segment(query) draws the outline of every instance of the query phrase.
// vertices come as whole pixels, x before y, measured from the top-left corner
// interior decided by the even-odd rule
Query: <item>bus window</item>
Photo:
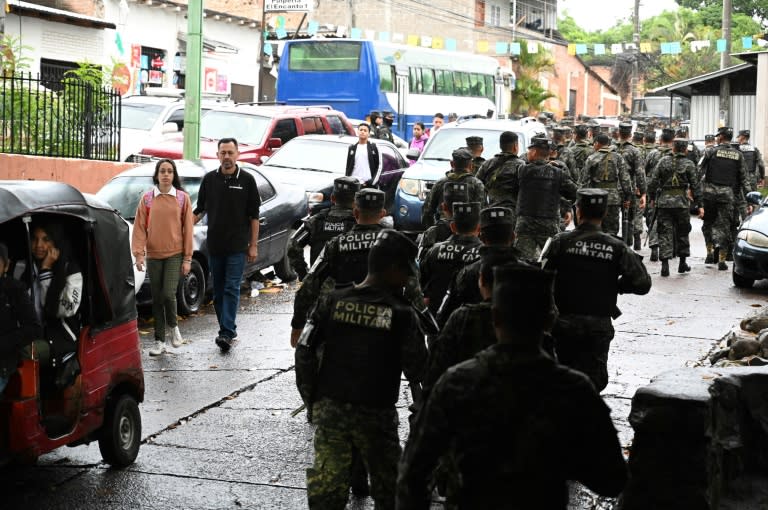
[[[493,101],[495,98],[495,81],[494,76],[490,75],[484,75],[485,81],[485,92],[486,92],[485,96]]]
[[[282,119],[276,122],[273,132],[270,136],[270,138],[280,138],[283,145],[284,144],[299,135],[298,134],[294,119]]]
[[[360,61],[362,42],[340,42],[318,41],[292,45],[289,48],[289,70],[294,71],[358,71],[360,67]]]
[[[476,73],[469,74],[470,84],[470,96],[481,97],[485,95],[484,84],[483,76]]]
[[[453,81],[454,95],[463,95],[463,88],[461,78],[462,73],[454,71],[452,73]]]
[[[436,77],[436,89],[438,95],[453,95],[454,91],[453,82],[453,77],[451,71],[445,71],[439,70],[435,71]]]
[[[422,92],[425,94],[435,94],[435,80],[434,71],[431,69],[421,68],[422,88]]]
[[[412,67],[409,70],[409,89],[411,93],[421,93],[421,69]]]
[[[378,64],[379,71],[380,77],[380,90],[384,92],[395,92],[393,75],[394,73],[392,66],[385,64]]]
[[[458,86],[459,88],[456,92],[457,95],[466,96],[470,96],[471,94],[469,73],[463,72],[455,72],[454,76],[458,78],[458,82]],[[455,78],[453,83],[457,82]]]

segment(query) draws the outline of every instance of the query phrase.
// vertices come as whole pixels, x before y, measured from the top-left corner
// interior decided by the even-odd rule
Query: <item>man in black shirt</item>
[[[257,259],[258,253],[260,197],[254,176],[240,169],[236,164],[239,154],[237,141],[233,138],[222,138],[218,143],[218,155],[220,167],[204,176],[199,191],[197,205],[194,211],[196,223],[207,213],[208,225],[207,235],[210,267],[213,280],[214,305],[219,323],[219,331],[215,341],[222,351],[226,352],[230,349],[237,334],[236,317],[239,301],[240,286],[246,261],[253,264]]]

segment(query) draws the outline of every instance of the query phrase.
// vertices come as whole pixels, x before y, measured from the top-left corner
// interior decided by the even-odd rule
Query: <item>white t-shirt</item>
[[[368,156],[367,143],[365,144],[358,144],[355,154],[355,161],[352,173],[352,177],[357,178],[362,183],[370,181],[372,177]]]

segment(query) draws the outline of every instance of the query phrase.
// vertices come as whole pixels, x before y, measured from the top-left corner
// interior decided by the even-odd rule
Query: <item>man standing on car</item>
[[[377,145],[369,141],[371,130],[371,126],[366,123],[361,123],[358,127],[358,142],[349,146],[346,164],[346,171],[345,175],[357,178],[360,182],[362,188],[375,187],[378,181],[379,175],[379,155]]]
[[[255,179],[252,175],[240,169],[236,163],[239,155],[237,140],[233,138],[222,138],[218,143],[219,168],[206,174],[202,180],[194,213],[196,223],[207,213],[208,217],[207,238],[211,273],[213,280],[214,305],[219,325],[219,331],[215,341],[223,353],[229,351],[237,335],[236,316],[239,303],[240,286],[246,262],[253,263],[257,260],[259,232],[259,213],[261,202]]]

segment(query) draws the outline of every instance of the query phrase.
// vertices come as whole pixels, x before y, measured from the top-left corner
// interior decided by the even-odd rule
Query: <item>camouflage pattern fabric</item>
[[[446,183],[451,181],[456,182],[464,182],[467,186],[468,193],[467,202],[476,202],[485,203],[485,189],[482,182],[472,174],[464,172],[458,173],[452,171],[446,173],[446,177],[436,181],[426,198],[422,210],[422,224],[425,229],[435,224],[440,205],[443,201],[443,189]]]
[[[608,385],[608,376],[607,365],[610,343],[614,336],[614,330],[610,317],[601,317],[581,315],[560,315],[552,330],[552,335],[555,341],[555,348],[559,362],[586,375],[599,393]]]
[[[498,509],[511,507],[510,495],[514,495],[514,508],[537,509],[566,509],[568,502],[567,480],[578,481],[601,494],[618,494],[626,481],[626,467],[608,408],[584,375],[557,364],[541,351],[522,353],[519,346],[495,344],[471,359],[451,368],[438,380],[412,428],[400,465],[397,489],[397,504],[400,509],[428,509],[430,505],[429,479],[438,459],[447,454],[453,458],[459,475],[456,482],[457,494],[449,494],[448,506],[471,509]]]
[[[515,155],[509,155],[498,167],[490,167],[486,165],[487,172],[483,181],[486,189],[488,200],[490,206],[500,206],[509,207],[514,213],[516,212],[517,194],[512,188],[512,183],[517,177],[518,170],[526,163]]]
[[[688,208],[659,208],[657,220],[659,247],[659,255],[661,259],[669,259],[675,257],[690,257],[690,249],[689,234],[691,230],[690,213]]]
[[[560,225],[561,223],[559,219],[553,220],[540,218],[524,217],[521,216],[517,219],[515,231],[515,242],[514,247],[519,252],[521,261],[536,262],[542,249],[549,238],[560,232]]]
[[[394,509],[397,474],[397,465],[401,452],[398,430],[399,421],[397,411],[393,408],[379,409],[321,399],[313,405],[313,421],[316,425],[314,440],[315,458],[312,468],[307,469],[307,491],[309,508],[313,510],[342,509],[347,505],[351,476],[353,449],[357,449],[370,475],[371,493],[377,509]]]
[[[582,178],[584,166],[588,157],[594,153],[593,145],[586,141],[581,141],[576,143],[567,149],[568,154],[567,158],[572,162],[573,166],[571,167],[573,181],[580,182]]]

